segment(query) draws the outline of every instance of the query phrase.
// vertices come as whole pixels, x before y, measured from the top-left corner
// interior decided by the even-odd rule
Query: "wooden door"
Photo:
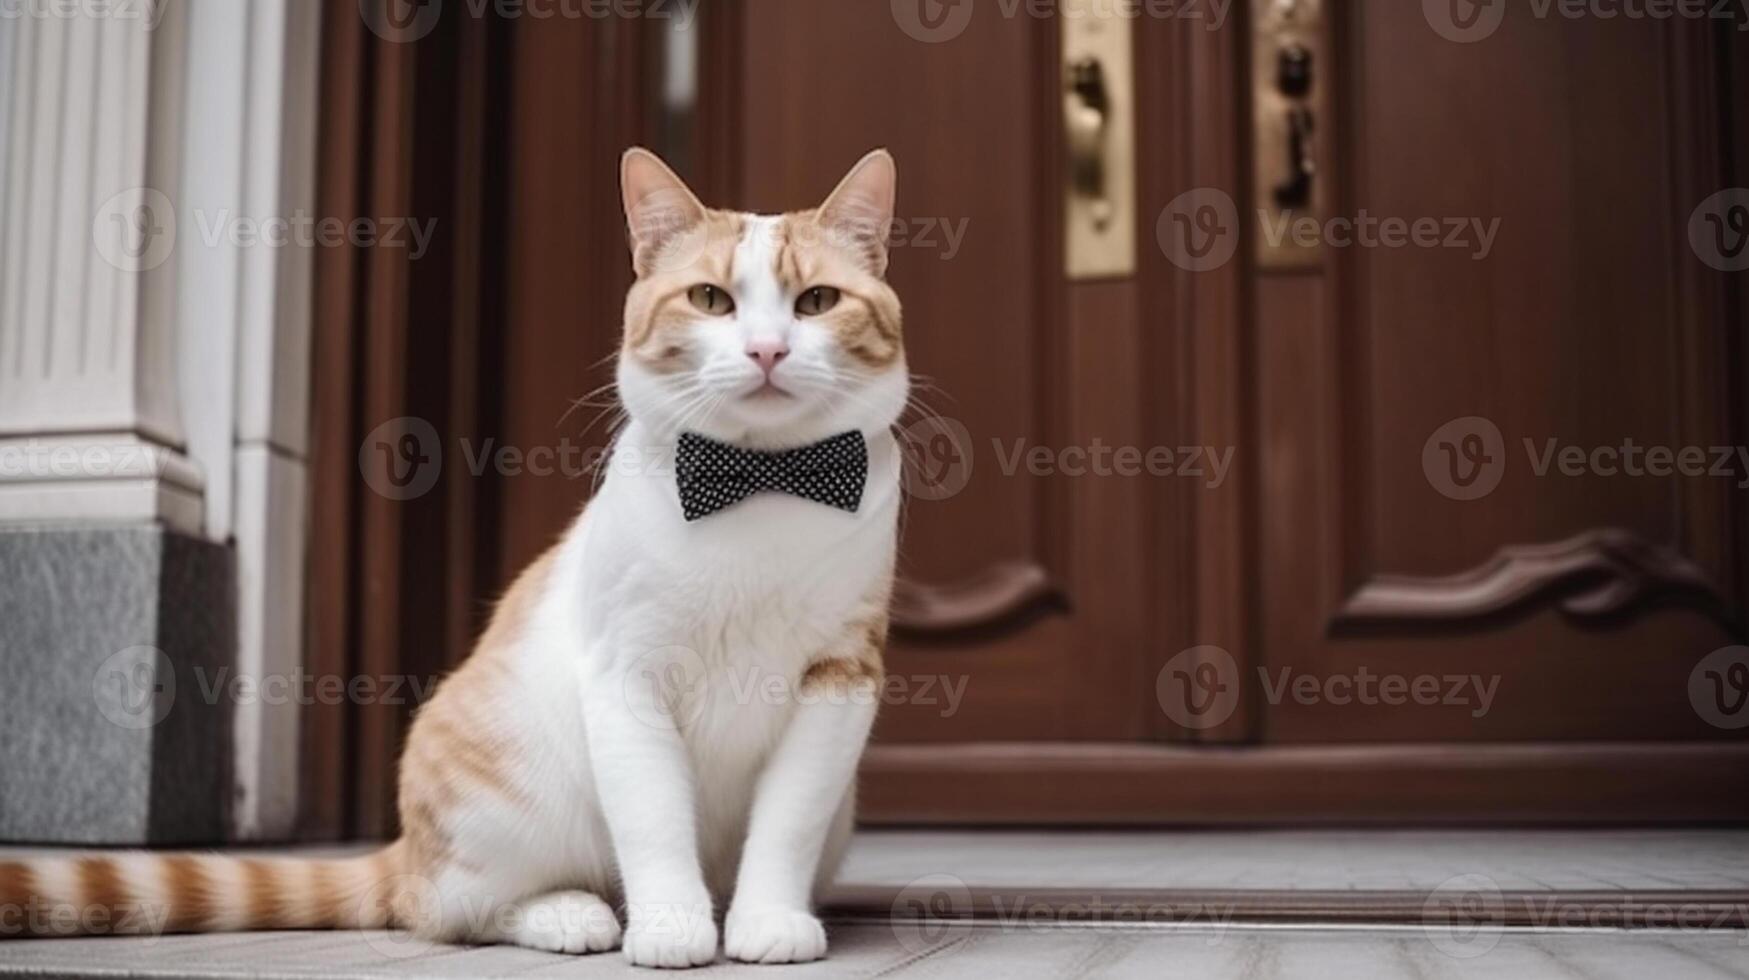
[[[1331,151],[1342,178],[1341,211],[1465,221],[1467,246],[1335,249],[1310,273],[1258,276],[1259,418],[1272,480],[1297,491],[1270,496],[1262,510],[1263,662],[1292,671],[1399,671],[1500,677],[1500,691],[1486,712],[1457,702],[1407,712],[1390,705],[1304,706],[1289,698],[1264,710],[1270,741],[1699,740],[1721,734],[1689,703],[1688,675],[1703,656],[1740,639],[1746,475],[1732,450],[1728,473],[1656,476],[1625,447],[1702,450],[1710,470],[1718,448],[1743,445],[1741,325],[1727,305],[1726,281],[1689,246],[1690,215],[1724,184],[1718,118],[1709,109],[1721,82],[1714,23],[1510,17],[1485,41],[1457,44],[1431,29],[1415,4],[1355,3],[1339,25],[1350,70],[1341,99],[1344,135]],[[1474,227],[1479,221],[1496,229],[1486,255]]]
[[[1469,41],[1431,5],[1356,2],[1335,5],[1330,29],[1339,67],[1321,173],[1332,174],[1331,214],[1439,220],[1440,245],[1327,248],[1306,267],[1259,270],[1254,281],[1258,439],[1265,494],[1258,513],[1259,643],[1246,658],[1250,736],[1267,746],[1445,744],[1427,751],[1485,766],[1520,767],[1535,753],[1542,788],[1499,788],[1468,801],[1442,797],[1443,816],[1505,819],[1522,813],[1728,816],[1741,810],[1745,735],[1702,697],[1708,670],[1728,678],[1743,638],[1745,497],[1745,372],[1737,281],[1713,266],[1689,232],[1712,196],[1729,186],[1727,22],[1544,17],[1511,7],[1490,34]],[[1296,696],[1288,684],[1372,675],[1371,697]],[[1730,461],[1724,472],[1675,473],[1665,455]],[[1377,682],[1399,677],[1395,697],[1381,697]]]
[[[1132,22],[1136,269],[1073,280],[1066,274],[1063,22],[1053,4],[714,0],[703,5],[690,45],[660,20],[445,18],[418,44],[381,44],[338,14],[332,21],[327,193],[333,204],[443,217],[431,261],[409,270],[383,254],[326,255],[319,357],[313,664],[333,670],[426,671],[456,662],[477,630],[489,600],[561,530],[589,494],[591,475],[566,463],[599,444],[605,380],[627,279],[614,162],[625,144],[661,148],[715,205],[766,211],[805,207],[822,197],[851,162],[877,144],[895,152],[901,192],[891,277],[906,307],[907,345],[926,409],[905,419],[917,440],[889,662],[893,682],[862,775],[869,821],[1120,823],[1740,820],[1749,813],[1749,728],[1709,716],[1693,688],[1739,643],[1749,598],[1749,522],[1737,480],[1538,475],[1525,446],[1740,446],[1749,441],[1742,277],[1707,265],[1689,244],[1690,223],[1713,193],[1747,183],[1745,35],[1715,21],[1509,16],[1488,37],[1463,42],[1440,32],[1436,3],[1302,0],[1323,9],[1304,151],[1314,183],[1303,210],[1323,218],[1473,220],[1492,230],[1475,248],[1311,244],[1290,255],[1271,250],[1276,188],[1288,162],[1274,125],[1277,50],[1255,40],[1279,4],[1142,5]],[[318,827],[383,833],[402,712],[372,706],[309,727],[312,759],[345,745],[359,761],[343,777],[312,769],[312,799],[348,785],[346,806],[324,805]],[[415,500],[385,500],[360,481],[357,446],[397,415],[435,422],[444,478]],[[1167,452],[1171,472],[1088,473],[1092,454]],[[1366,677],[1404,685],[1402,696],[1356,696]],[[518,454],[478,472],[468,462],[488,445]],[[1479,466],[1502,466],[1497,484],[1478,493]]]

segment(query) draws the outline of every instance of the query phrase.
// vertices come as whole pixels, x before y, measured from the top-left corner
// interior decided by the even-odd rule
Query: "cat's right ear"
[[[655,255],[666,243],[700,224],[707,217],[704,206],[679,177],[655,153],[635,146],[623,155],[621,169],[622,194],[635,270],[641,277],[650,270]]]

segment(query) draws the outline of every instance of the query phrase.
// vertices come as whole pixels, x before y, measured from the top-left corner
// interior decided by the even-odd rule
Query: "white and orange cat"
[[[774,217],[708,210],[654,154],[634,149],[622,159],[622,185],[637,278],[627,298],[617,383],[628,416],[599,491],[559,542],[516,580],[470,658],[415,716],[400,772],[401,840],[371,856],[331,861],[126,853],[0,863],[0,905],[45,913],[21,919],[34,934],[400,927],[437,941],[513,944],[569,954],[621,949],[631,963],[657,968],[708,964],[722,947],[732,959],[776,964],[818,959],[828,946],[813,900],[838,865],[852,827],[855,770],[877,710],[901,494],[894,426],[909,392],[898,299],[884,280],[897,170],[884,150],[863,158],[819,209]],[[692,521],[677,494],[676,447],[685,432],[732,447],[773,453],[860,433],[869,478],[854,511],[783,492],[760,492]],[[59,905],[84,915],[74,920],[45,914]]]

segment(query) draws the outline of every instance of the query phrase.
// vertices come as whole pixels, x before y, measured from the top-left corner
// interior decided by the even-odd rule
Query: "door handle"
[[[1062,25],[1058,83],[1055,94],[1061,101],[1064,149],[1060,178],[1064,213],[1064,270],[1072,281],[1133,276],[1136,266],[1136,212],[1134,52],[1129,0],[1060,0]]]
[[[1315,166],[1310,148],[1314,119],[1312,111],[1302,106],[1287,110],[1287,154],[1288,176],[1273,187],[1273,197],[1277,206],[1284,210],[1301,210],[1311,203]]]
[[[1102,230],[1110,225],[1113,208],[1106,191],[1106,146],[1110,120],[1111,103],[1103,66],[1095,57],[1085,57],[1069,65],[1065,107],[1065,130],[1068,137],[1071,180],[1075,193],[1088,199],[1089,213],[1096,227]]]
[[[1331,97],[1335,53],[1327,13],[1334,0],[1252,0],[1252,108],[1253,114],[1252,197],[1262,219],[1272,223],[1303,220],[1324,221],[1333,202],[1333,182],[1324,175],[1340,172],[1330,153],[1338,147],[1335,127],[1341,125]],[[1251,240],[1258,265],[1266,269],[1312,268],[1321,261],[1322,244],[1280,236],[1258,235]]]

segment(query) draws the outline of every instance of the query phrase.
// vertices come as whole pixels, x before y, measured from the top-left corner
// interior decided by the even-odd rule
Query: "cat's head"
[[[890,154],[876,150],[857,164],[819,208],[775,217],[708,209],[656,155],[634,148],[622,160],[622,188],[637,279],[627,297],[618,379],[621,399],[632,418],[658,432],[692,431],[730,443],[759,448],[785,448],[853,430],[870,433],[894,424],[906,404],[909,377],[903,352],[900,302],[886,282],[887,236],[894,215],[896,167]]]

